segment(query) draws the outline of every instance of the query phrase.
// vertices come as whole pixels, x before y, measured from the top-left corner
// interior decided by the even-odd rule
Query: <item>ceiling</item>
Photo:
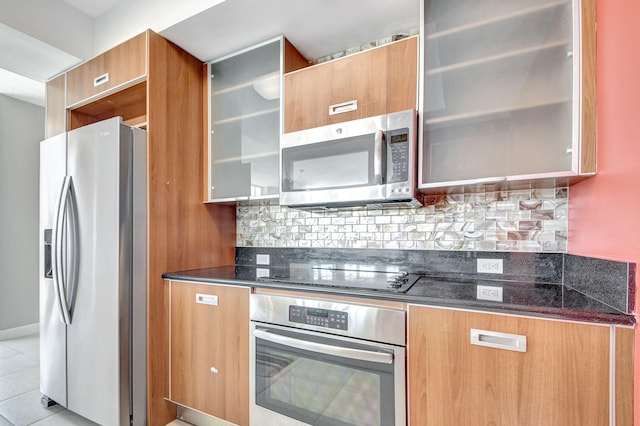
[[[419,0],[182,0],[178,4],[173,0],[42,0],[0,0],[3,13],[0,18],[0,92],[44,106],[44,81],[148,28],[152,29],[180,46],[204,62],[218,58],[282,34],[308,59],[314,59],[390,35],[407,32],[419,26]],[[23,17],[30,10],[38,10],[42,17],[34,16]],[[39,3],[39,7],[30,7],[29,3]],[[20,94],[20,87],[24,87],[26,94]]]

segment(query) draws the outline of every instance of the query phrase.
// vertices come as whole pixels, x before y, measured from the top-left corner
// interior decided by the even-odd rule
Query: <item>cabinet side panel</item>
[[[147,105],[148,117],[148,167],[149,173],[148,238],[148,307],[148,345],[149,361],[148,370],[149,424],[166,424],[175,417],[175,407],[163,400],[168,394],[168,334],[166,300],[163,290],[161,274],[165,272],[229,264],[234,263],[235,229],[235,206],[210,206],[202,204],[203,148],[203,107],[202,96],[203,68],[201,62],[162,37],[149,31],[149,57]]]
[[[633,358],[634,336],[634,330],[616,327],[615,370],[615,391],[616,426],[628,426],[633,425],[633,379],[634,375]]]
[[[288,73],[302,68],[308,67],[309,63],[285,37],[284,42],[284,73]]]
[[[66,81],[66,74],[61,74],[61,75],[47,82],[45,87],[46,101],[46,115],[45,138],[49,138],[65,131],[66,131],[66,114],[65,103]]]
[[[582,10],[582,85],[581,148],[581,156],[580,173],[591,173],[596,172],[596,82],[596,11],[595,0],[581,0]]]

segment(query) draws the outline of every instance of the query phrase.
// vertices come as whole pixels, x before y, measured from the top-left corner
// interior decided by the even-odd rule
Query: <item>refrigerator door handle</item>
[[[65,229],[68,202],[71,190],[72,181],[70,176],[65,176],[60,194],[58,200],[55,217],[55,226],[53,232],[53,257],[52,262],[53,270],[54,288],[58,304],[61,321],[65,324],[70,324],[71,322],[69,307],[66,294],[67,282],[66,284],[67,272],[65,269],[65,258],[64,254],[66,246],[65,241],[66,234]],[[75,242],[72,241],[69,247],[72,253],[72,272],[75,267],[74,260]],[[77,234],[74,229],[72,232],[72,238]],[[72,224],[72,229],[76,226]],[[72,206],[71,210],[75,210]]]

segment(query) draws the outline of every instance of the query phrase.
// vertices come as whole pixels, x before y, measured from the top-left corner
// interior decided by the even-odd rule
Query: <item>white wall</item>
[[[95,42],[94,49],[95,54],[101,53],[149,28],[158,33],[167,28],[187,18],[199,13],[220,3],[225,0],[182,0],[178,3],[174,0],[131,0],[122,2],[118,5],[95,19],[94,30],[94,38]]]
[[[38,235],[39,171],[39,142],[44,138],[44,108],[8,97],[0,94],[0,286],[0,331],[38,323]]]

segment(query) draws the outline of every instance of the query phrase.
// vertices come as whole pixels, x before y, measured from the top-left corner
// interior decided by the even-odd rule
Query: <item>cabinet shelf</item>
[[[278,107],[265,110],[255,112],[232,117],[225,119],[217,120],[212,122],[212,126],[216,126],[243,120],[249,119],[262,116],[269,114],[275,113],[279,113],[280,109]]]
[[[482,27],[494,25],[501,22],[522,17],[539,12],[570,4],[570,1],[564,0],[544,4],[522,10],[505,15],[469,23],[449,29],[428,34],[425,39],[428,41],[467,31],[474,30]]]
[[[245,155],[231,157],[218,159],[212,161],[212,164],[220,164],[238,162],[246,162],[252,160],[270,157],[278,156],[280,152],[276,151],[271,152],[265,152],[257,154]]]
[[[212,92],[212,96],[216,96],[240,90],[249,87],[254,87],[258,84],[268,84],[278,78],[278,86],[280,83],[280,76],[277,70],[273,72],[259,76],[254,79],[221,89]]]
[[[567,40],[557,41],[511,51],[476,59],[465,61],[450,65],[427,70],[426,75],[433,75],[475,66],[513,58],[529,54],[535,54],[541,51],[560,47],[570,45],[571,41]]]
[[[429,126],[459,122],[470,121],[476,119],[485,119],[505,114],[537,108],[541,108],[558,105],[572,101],[569,97],[562,99],[557,99],[549,101],[506,108],[501,108],[478,111],[474,111],[440,117],[428,119],[425,120],[425,124]]]

